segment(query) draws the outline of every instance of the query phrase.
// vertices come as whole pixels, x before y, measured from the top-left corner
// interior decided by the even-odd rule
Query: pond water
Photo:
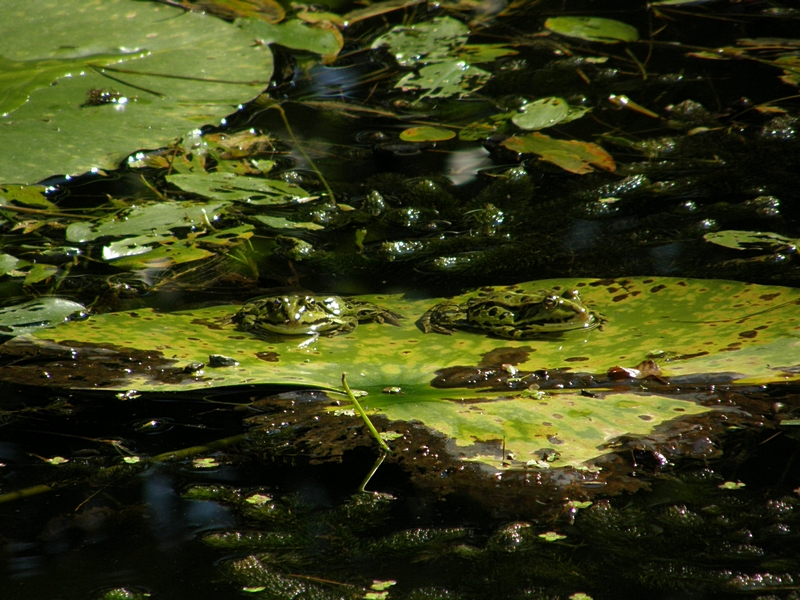
[[[132,151],[120,169],[68,178],[54,173],[41,197],[56,205],[18,203],[0,212],[3,255],[22,260],[3,272],[0,293],[10,307],[41,296],[68,297],[96,315],[203,309],[275,294],[404,294],[408,302],[461,294],[469,290],[553,278],[677,277],[799,287],[800,161],[800,13],[792,2],[721,1],[630,6],[628,2],[412,3],[346,27],[340,58],[326,65],[317,53],[275,47],[275,75],[263,95],[227,116],[225,127],[208,127],[205,147],[198,135],[165,149]],[[248,384],[125,393],[125,386],[86,390],[114,369],[132,372],[149,359],[98,352],[78,368],[52,345],[27,349],[6,340],[0,362],[0,599],[39,600],[102,598],[286,598],[507,599],[800,597],[800,402],[795,334],[786,336],[784,382],[695,377],[676,384],[654,372],[641,390],[711,409],[655,426],[646,436],[622,435],[609,442],[600,475],[538,463],[514,470],[502,439],[501,469],[453,459],[451,441],[413,421],[372,417],[379,429],[399,436],[386,460],[362,423],[331,407],[348,403],[306,386]],[[547,18],[578,16],[610,18],[636,28],[639,39],[609,44],[561,34]],[[508,138],[542,142],[520,117],[542,97],[564,111],[543,134],[568,145],[520,152]],[[168,231],[150,213],[140,230],[110,231],[106,216],[154,205],[183,203]],[[623,386],[543,365],[536,386],[582,389],[586,399]],[[390,31],[422,40],[420,54],[404,67],[392,43],[371,45]],[[438,18],[439,28],[469,26],[471,50],[451,36],[425,47],[426,26]],[[273,180],[273,188],[248,192],[249,202],[227,196],[245,177]],[[454,137],[413,142],[412,127],[433,127]],[[478,373],[500,366],[503,386],[521,360],[497,360]],[[228,203],[194,219],[189,201]],[[264,200],[286,192],[275,181],[306,193],[302,200]],[[709,320],[741,318],[748,310],[736,304],[736,315],[710,311]],[[207,181],[213,173],[229,173],[227,184],[212,190]],[[113,332],[139,349],[140,330]],[[203,371],[179,365],[173,383]],[[343,15],[358,6],[341,5],[330,9]],[[498,439],[478,439],[477,445],[500,446]]]

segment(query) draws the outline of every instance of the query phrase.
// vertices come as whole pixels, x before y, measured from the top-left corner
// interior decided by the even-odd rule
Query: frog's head
[[[584,305],[577,290],[569,289],[560,295],[548,294],[543,297],[540,302],[522,304],[516,313],[515,326],[533,326],[554,332],[595,327],[598,321],[594,312]]]

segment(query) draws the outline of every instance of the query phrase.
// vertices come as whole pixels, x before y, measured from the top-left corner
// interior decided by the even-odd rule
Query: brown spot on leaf
[[[638,418],[644,421],[649,421],[653,420],[652,416],[648,415],[638,415]]]
[[[628,298],[628,294],[626,292],[625,294],[621,294],[613,297],[612,300],[614,302],[619,302],[623,301]]]
[[[739,333],[739,337],[747,338],[750,339],[755,338],[758,334],[758,332],[754,330],[749,330],[751,331],[747,331]]]
[[[587,357],[570,357],[565,359],[565,362],[580,362],[587,361],[590,359]]]
[[[254,355],[259,359],[268,362],[279,362],[279,354],[275,352],[259,352]]]
[[[651,293],[656,293],[666,288],[666,285],[661,284],[659,285],[653,286],[650,290]]]
[[[766,301],[770,301],[780,296],[780,293],[772,293],[770,294],[764,294],[760,296],[759,295],[759,299]]]
[[[517,365],[526,362],[529,358],[530,353],[534,351],[530,346],[523,346],[518,348],[510,347],[506,347],[496,348],[488,352],[483,354],[478,367],[483,368],[497,367],[503,365]]]

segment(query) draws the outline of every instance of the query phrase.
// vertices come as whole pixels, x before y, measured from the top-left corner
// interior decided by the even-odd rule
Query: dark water
[[[388,496],[361,495],[358,488],[379,454],[370,441],[356,442],[342,434],[342,455],[323,454],[312,443],[335,435],[313,425],[314,401],[283,397],[256,411],[242,406],[280,391],[254,388],[199,394],[147,394],[128,400],[106,392],[80,392],[0,383],[4,419],[0,427],[0,495],[29,489],[31,496],[0,503],[0,599],[91,599],[120,586],[158,598],[361,598],[374,580],[397,580],[389,598],[567,598],[579,592],[598,598],[800,598],[800,475],[798,433],[778,421],[800,409],[795,388],[699,390],[728,411],[696,422],[695,433],[664,447],[634,446],[621,453],[623,483],[605,490],[583,490],[595,503],[574,513],[560,508],[576,491],[535,480],[447,485],[448,472],[427,471],[412,459],[388,459],[367,487]],[[275,83],[273,97],[299,101],[285,105],[288,120],[342,200],[360,207],[368,191],[378,190],[394,207],[379,218],[331,214],[332,226],[304,237],[325,253],[294,264],[273,239],[254,240],[261,277],[150,291],[104,299],[113,310],[148,305],[166,309],[242,300],[273,288],[293,285],[333,293],[402,291],[436,296],[476,286],[567,276],[673,275],[800,286],[796,248],[730,250],[704,242],[703,233],[723,229],[762,230],[800,239],[800,156],[797,87],[780,82],[780,68],[754,60],[713,61],[688,58],[686,52],[733,45],[738,38],[797,38],[800,19],[790,2],[720,2],[653,12],[624,3],[566,2],[531,3],[512,17],[500,17],[470,42],[514,44],[520,55],[498,61],[480,98],[408,107],[411,96],[391,89],[391,78],[363,85],[387,66],[385,55],[357,51],[381,26],[374,21],[353,28],[346,59]],[[481,144],[449,142],[419,151],[396,139],[406,120],[372,116],[355,118],[302,104],[300,100],[345,100],[446,124],[480,119],[515,105],[516,97],[583,96],[593,115],[558,128],[559,135],[589,141],[610,133],[636,143],[656,139],[664,155],[645,158],[639,150],[602,142],[613,153],[621,175],[647,174],[650,185],[605,194],[621,177],[599,172],[579,177],[547,164],[526,160],[527,176],[511,181],[494,177],[520,160],[492,137]],[[652,44],[630,45],[639,63],[646,61],[646,79],[621,46],[586,46],[575,42],[574,55],[588,48],[613,57],[609,63],[564,67],[565,51],[536,36],[545,16],[583,14],[619,19],[654,35]],[[149,197],[137,174],[122,170],[111,177],[49,180],[60,208],[96,207],[110,196]],[[120,469],[119,455],[152,456],[247,434],[256,415],[264,417],[259,434],[215,449],[216,467],[192,465],[193,455]],[[249,106],[229,118],[231,129],[253,127],[274,133],[292,147],[278,113]],[[99,294],[96,282],[114,274],[83,265],[63,285],[86,303]],[[489,202],[503,210],[508,220],[496,229],[470,234],[470,216]],[[210,533],[256,531],[274,535],[260,546],[212,545]],[[670,120],[612,108],[604,98],[621,93]],[[306,161],[295,152],[279,157],[285,168],[320,186]],[[425,250],[386,258],[389,242],[422,244]],[[707,111],[691,117],[666,109],[689,99]],[[270,514],[243,501],[257,493],[271,496]],[[360,255],[351,248],[355,229],[369,229]],[[543,542],[538,533],[550,529],[567,535],[563,541]],[[459,151],[470,165],[456,176],[454,158]],[[753,110],[775,99],[783,114]],[[4,245],[21,244],[18,233],[3,231]],[[436,439],[418,447],[419,454],[436,453]],[[747,484],[735,493],[718,487],[727,481]],[[54,467],[43,460],[57,455],[70,461]],[[613,207],[597,201],[603,195],[621,198]],[[260,563],[245,569],[241,561],[256,554]],[[695,127],[708,127],[706,134],[684,135]],[[242,592],[242,586],[264,586],[266,591]]]

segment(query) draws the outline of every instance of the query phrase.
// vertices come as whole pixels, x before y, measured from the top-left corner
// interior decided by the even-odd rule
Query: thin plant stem
[[[381,438],[379,433],[371,422],[366,413],[352,392],[346,381],[346,374],[343,373],[342,378],[342,382],[344,389],[350,400],[363,420],[382,450],[387,453],[391,453],[391,450],[383,439]]]

